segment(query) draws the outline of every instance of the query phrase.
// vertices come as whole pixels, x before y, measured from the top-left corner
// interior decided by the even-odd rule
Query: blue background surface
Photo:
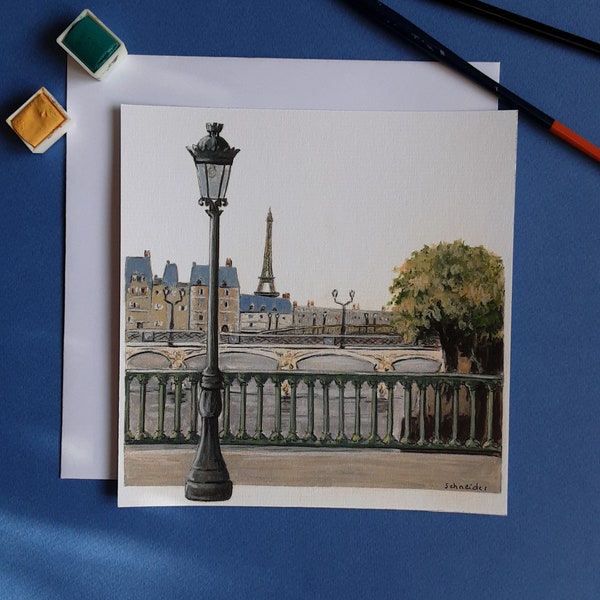
[[[0,368],[1,475],[0,498],[0,598],[78,598],[141,597],[254,598],[265,595],[287,598],[393,597],[400,598],[593,598],[599,593],[598,422],[599,186],[599,166],[524,119],[520,119],[515,229],[512,372],[508,517],[381,511],[301,509],[203,508],[117,509],[115,482],[59,480],[63,303],[65,139],[41,156],[32,155],[5,124],[0,130],[2,277],[2,328],[5,348]],[[68,1],[23,0],[7,3],[0,27],[1,70],[0,111],[6,118],[43,84],[65,105],[66,56],[53,40],[83,8],[91,8],[136,54],[355,59],[420,60],[424,57],[364,21],[338,0],[293,0],[97,1],[84,6]],[[468,60],[502,61],[502,83],[594,142],[600,145],[600,59],[469,15],[428,0],[389,0],[389,4]],[[600,16],[597,0],[495,0],[497,5],[598,40]]]

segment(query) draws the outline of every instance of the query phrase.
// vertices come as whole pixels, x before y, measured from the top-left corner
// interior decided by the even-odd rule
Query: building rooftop
[[[146,281],[150,284],[152,283],[152,272],[150,255],[146,256],[138,257],[126,257],[125,268],[125,283],[127,287],[131,281],[132,276],[136,275],[140,275],[144,276]]]
[[[220,266],[218,273],[218,282],[220,287],[239,288],[239,282],[237,272],[237,268],[232,266]],[[190,285],[208,285],[209,281],[209,269],[208,265],[198,265],[194,263],[191,270],[190,279]]]
[[[161,283],[166,286],[171,287],[175,287],[179,284],[178,273],[178,269],[176,264],[169,261],[167,261],[164,271],[163,277]]]
[[[289,298],[278,298],[259,295],[247,294],[240,294],[240,312],[267,312],[276,311],[280,313],[292,313],[292,305]]]

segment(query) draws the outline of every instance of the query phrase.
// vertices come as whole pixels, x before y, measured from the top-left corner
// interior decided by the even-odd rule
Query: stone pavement
[[[322,487],[353,487],[443,490],[478,485],[478,491],[496,493],[501,492],[501,458],[496,456],[407,452],[390,449],[330,449],[242,447],[223,445],[222,450],[231,478],[235,485]],[[124,477],[125,485],[151,486],[160,485],[183,485],[195,455],[195,446],[125,446],[125,464]]]

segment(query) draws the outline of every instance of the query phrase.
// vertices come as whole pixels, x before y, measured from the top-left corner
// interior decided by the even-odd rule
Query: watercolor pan
[[[43,153],[67,132],[73,123],[66,112],[46,88],[42,87],[16,111],[6,120],[7,123],[33,153]]]
[[[100,80],[121,60],[128,54],[123,42],[89,10],[85,9],[57,39],[57,43],[87,72],[96,79]]]

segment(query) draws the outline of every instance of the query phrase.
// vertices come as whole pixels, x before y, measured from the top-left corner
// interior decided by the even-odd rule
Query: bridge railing
[[[305,373],[297,371],[224,373],[223,409],[220,419],[220,439],[223,444],[360,448],[367,447],[390,448],[419,451],[470,452],[497,454],[501,453],[502,437],[501,427],[502,378],[498,376],[446,374],[352,373]],[[197,415],[201,374],[188,371],[163,371],[127,370],[125,377],[125,405],[124,414],[125,442],[129,444],[166,444],[197,443]]]
[[[323,332],[321,327],[315,327],[313,333],[306,332],[307,327],[303,332],[286,331],[282,330],[278,332],[272,331],[253,333],[244,332],[228,333],[221,333],[219,338],[222,343],[229,344],[290,345],[321,345],[337,347],[343,341],[346,346],[399,346],[407,344],[402,336],[390,334],[373,334],[357,332],[343,335]]]
[[[164,343],[181,345],[200,344],[206,345],[206,332],[202,331],[188,330],[166,330],[144,329],[130,329],[126,331],[126,342],[129,344],[143,344],[147,343],[166,344]]]

